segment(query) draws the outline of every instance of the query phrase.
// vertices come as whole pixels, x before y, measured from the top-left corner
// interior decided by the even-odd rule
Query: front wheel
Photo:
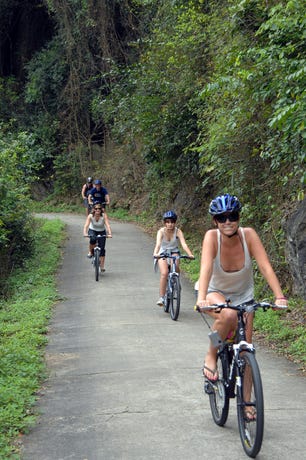
[[[95,276],[95,280],[98,281],[99,281],[99,276],[100,256],[100,252],[97,248],[94,253],[94,260]]]
[[[240,368],[240,374],[241,378],[240,385],[237,389],[237,411],[240,437],[244,450],[249,457],[255,458],[260,450],[262,445],[264,426],[264,406],[262,382],[258,365],[254,353],[242,352],[240,356],[241,367]]]
[[[178,316],[179,316],[180,306],[180,300],[181,288],[179,280],[179,276],[175,275],[171,277],[171,285],[170,306],[170,315],[172,319],[173,320],[177,320]]]
[[[212,416],[214,421],[217,425],[222,426],[226,423],[228,417],[229,409],[229,396],[224,383],[228,380],[229,367],[229,363],[227,350],[225,350],[219,354],[218,353],[216,367],[218,374],[218,378],[216,382],[205,381],[205,391],[209,394],[209,398]]]
[[[168,285],[167,284],[167,288],[164,301],[164,310],[166,313],[170,313],[169,312],[171,297],[171,290],[170,290]]]

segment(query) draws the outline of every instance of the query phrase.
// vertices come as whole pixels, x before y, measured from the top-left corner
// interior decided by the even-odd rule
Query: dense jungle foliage
[[[80,190],[86,176],[102,177],[111,194],[113,207],[121,207],[157,220],[164,209],[175,207],[187,231],[201,231],[211,225],[207,216],[207,203],[216,193],[227,191],[237,194],[244,205],[243,219],[256,227],[264,238],[275,267],[290,291],[291,283],[285,259],[283,222],[304,196],[305,178],[305,119],[306,111],[305,78],[306,69],[305,52],[306,19],[303,0],[100,0],[3,0],[0,5],[1,28],[0,33],[0,227],[1,287],[9,270],[31,251],[31,235],[30,198],[80,203]]]

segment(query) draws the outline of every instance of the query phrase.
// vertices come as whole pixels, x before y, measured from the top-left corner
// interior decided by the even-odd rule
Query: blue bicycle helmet
[[[102,184],[101,180],[95,180],[94,183],[96,185],[102,185]]]
[[[228,194],[226,194],[218,196],[211,201],[209,208],[209,213],[213,216],[225,213],[226,212],[231,212],[235,211],[240,212],[242,208],[242,206],[240,202],[236,196]]]
[[[163,216],[163,220],[165,221],[167,219],[172,219],[175,223],[177,219],[177,216],[175,212],[171,210],[166,212],[165,212]]]

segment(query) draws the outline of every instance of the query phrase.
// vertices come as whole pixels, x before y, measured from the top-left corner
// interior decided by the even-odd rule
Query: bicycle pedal
[[[210,381],[206,380],[204,382],[204,392],[209,395],[209,394],[213,394],[214,392],[214,387],[213,385]]]

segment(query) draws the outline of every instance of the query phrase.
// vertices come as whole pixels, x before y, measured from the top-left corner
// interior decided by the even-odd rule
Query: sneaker
[[[93,256],[91,253],[88,253],[87,258],[91,259]]]
[[[99,266],[99,270],[100,274],[105,272],[105,269],[100,267]]]
[[[156,304],[159,306],[163,307],[164,305],[164,297],[160,297],[157,302]]]

